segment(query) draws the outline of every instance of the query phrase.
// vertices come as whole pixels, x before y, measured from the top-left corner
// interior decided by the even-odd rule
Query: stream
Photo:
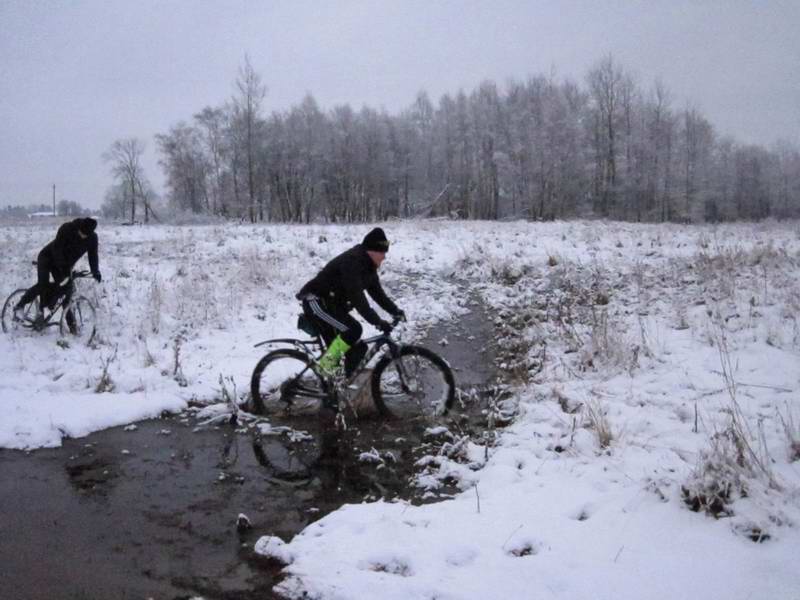
[[[104,430],[79,439],[65,439],[62,447],[27,452],[0,449],[0,597],[20,600],[157,599],[273,599],[272,589],[279,567],[253,552],[253,545],[263,535],[276,535],[288,540],[312,522],[347,503],[396,498],[419,502],[436,501],[457,490],[426,494],[410,484],[416,458],[427,451],[423,432],[410,430],[401,423],[367,419],[343,432],[324,427],[312,416],[300,425],[306,439],[258,435],[257,429],[223,424],[201,427],[191,410],[184,413]],[[492,326],[480,304],[474,301],[469,314],[431,329],[421,343],[442,355],[453,366],[459,390],[484,389],[494,382]],[[485,420],[477,402],[462,415],[463,430],[478,437]],[[246,515],[250,527],[236,526],[239,514]]]

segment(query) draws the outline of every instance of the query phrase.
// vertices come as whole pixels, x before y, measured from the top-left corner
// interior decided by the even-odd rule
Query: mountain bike
[[[73,271],[63,284],[50,284],[58,287],[51,292],[52,298],[48,306],[41,307],[41,300],[39,295],[24,307],[20,315],[15,314],[14,308],[27,290],[22,288],[16,290],[5,300],[1,316],[3,333],[11,333],[27,330],[38,332],[44,331],[51,327],[58,327],[61,335],[70,335],[87,345],[91,344],[96,334],[97,326],[96,310],[91,300],[84,296],[76,293],[75,280],[89,276],[89,271]]]
[[[380,334],[360,341],[367,346],[363,357],[350,375],[345,375],[341,370],[331,376],[321,369],[318,362],[325,350],[324,340],[311,322],[304,315],[300,315],[297,327],[313,337],[307,340],[284,338],[260,342],[256,347],[277,344],[288,346],[273,350],[261,358],[252,372],[250,410],[258,414],[289,414],[327,406],[340,410],[353,406],[348,404],[352,389],[360,387],[359,382],[368,377],[372,399],[379,415],[385,418],[414,419],[429,419],[446,413],[453,405],[455,397],[455,384],[452,370],[445,360],[427,348],[403,343],[393,337],[399,321],[395,319],[392,332]],[[376,360],[370,374],[367,366]]]

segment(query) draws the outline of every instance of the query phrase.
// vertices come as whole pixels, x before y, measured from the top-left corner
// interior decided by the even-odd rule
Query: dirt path
[[[408,432],[379,423],[365,423],[344,439],[324,435],[308,424],[321,449],[315,457],[302,459],[284,444],[225,426],[197,430],[196,420],[184,415],[137,423],[137,429],[113,428],[77,440],[65,440],[63,447],[26,453],[0,449],[0,598],[80,600],[101,599],[176,599],[183,598],[230,599],[271,598],[274,568],[252,552],[253,544],[261,535],[272,534],[288,539],[308,524],[347,502],[379,497],[414,496],[407,483],[413,465]],[[470,314],[432,330],[423,344],[435,349],[454,366],[459,387],[487,385],[494,375],[486,342],[492,337],[491,326],[477,303]],[[396,453],[398,462],[383,469],[357,460],[358,455],[373,448]],[[241,512],[250,517],[251,529],[237,532],[236,519]]]

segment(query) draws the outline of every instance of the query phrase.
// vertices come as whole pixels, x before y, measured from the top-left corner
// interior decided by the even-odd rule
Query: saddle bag
[[[298,315],[297,328],[304,332],[313,337],[319,336],[319,332],[317,328],[313,322],[304,314]]]

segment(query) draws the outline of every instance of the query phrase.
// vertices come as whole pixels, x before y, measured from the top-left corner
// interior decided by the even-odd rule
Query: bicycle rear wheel
[[[371,382],[373,399],[378,411],[382,416],[409,419],[419,418],[426,419],[445,414],[453,405],[455,397],[455,385],[453,373],[446,361],[433,352],[423,347],[406,345],[401,347],[397,357],[386,354],[374,368]]]
[[[249,409],[256,414],[279,414],[310,413],[319,409],[322,403],[328,396],[328,385],[313,369],[308,357],[302,352],[291,349],[279,349],[266,354],[257,364],[251,377],[251,397]]]
[[[2,313],[1,317],[2,323],[2,329],[4,333],[11,333],[25,329],[30,329],[36,314],[39,301],[38,296],[24,307],[22,315],[24,320],[20,321],[14,319],[14,308],[27,290],[23,288],[14,291],[6,300],[2,309]]]

